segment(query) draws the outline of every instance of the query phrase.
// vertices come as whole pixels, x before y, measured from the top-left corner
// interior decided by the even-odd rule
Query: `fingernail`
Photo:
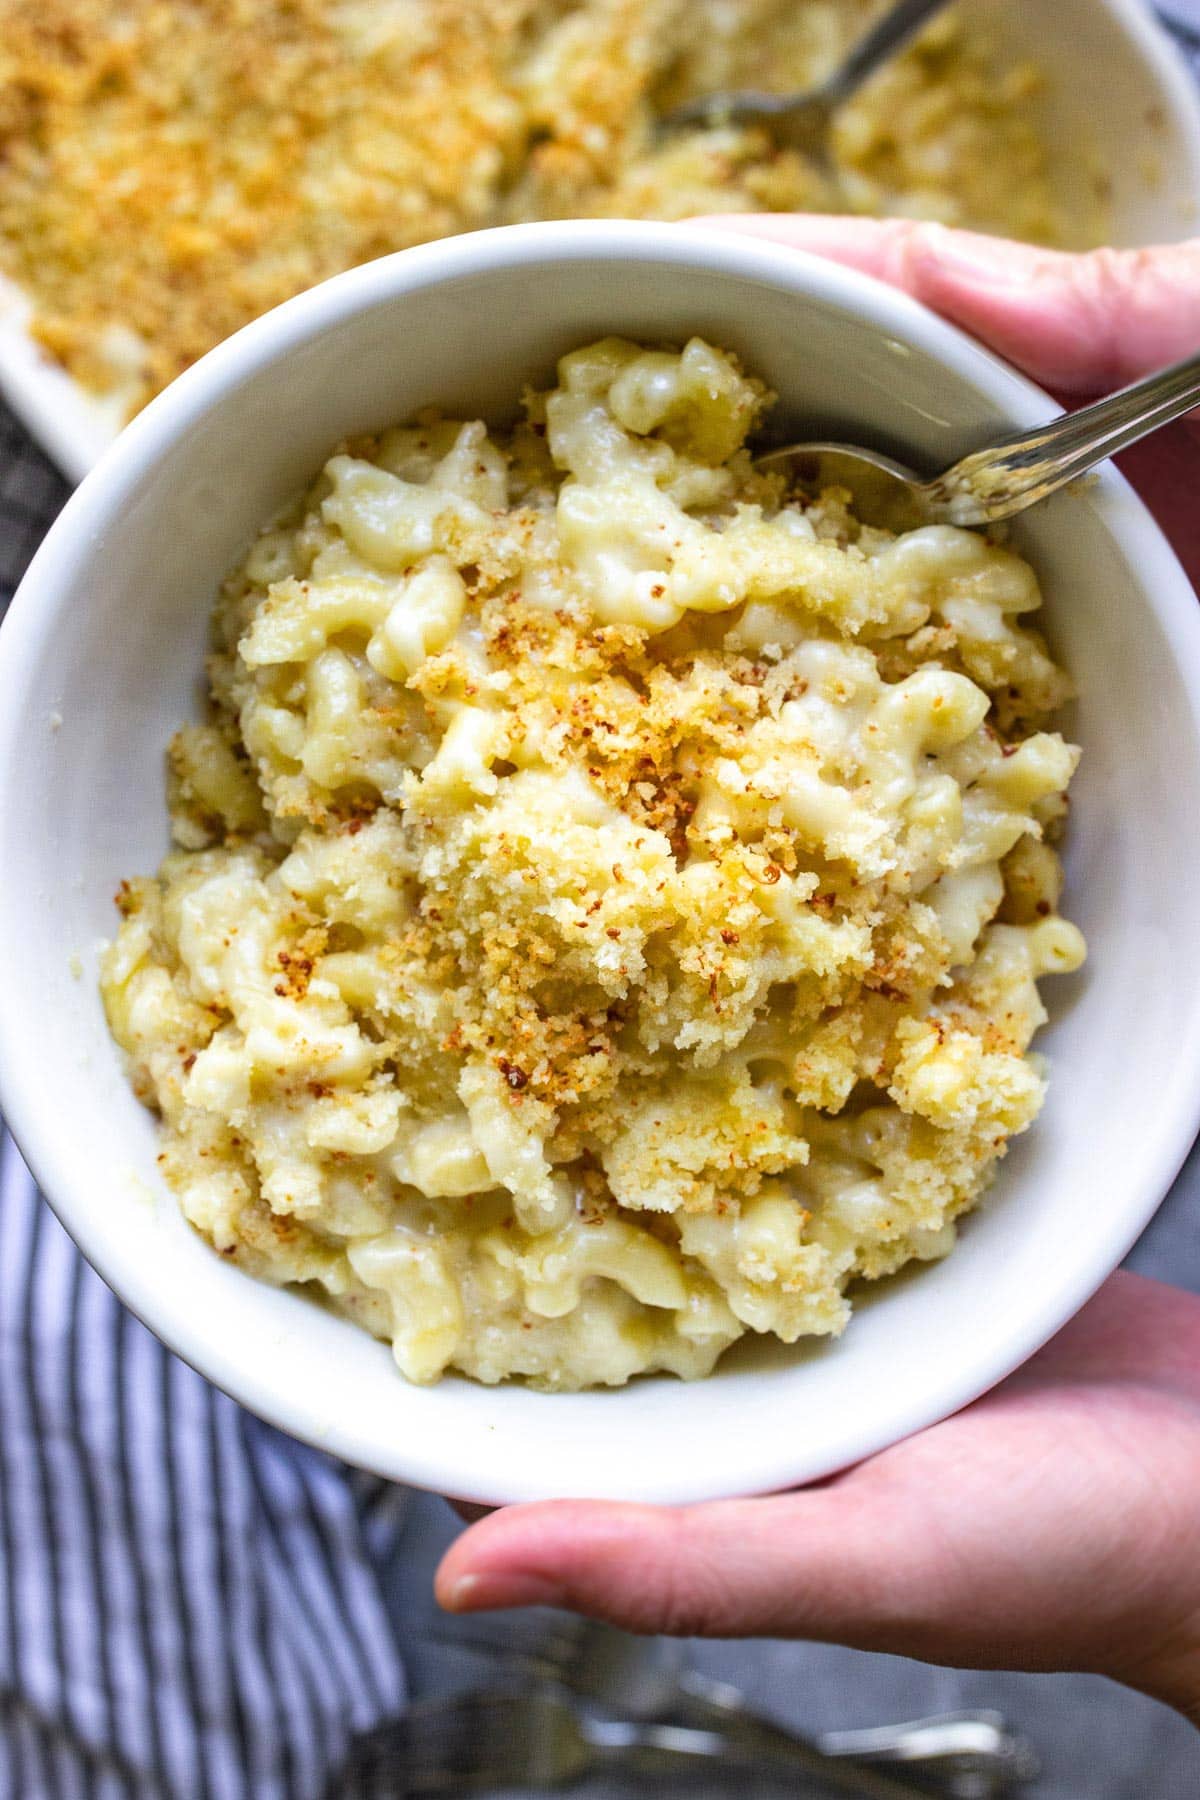
[[[462,1575],[441,1598],[443,1608],[452,1613],[461,1613],[535,1606],[563,1606],[566,1596],[558,1584],[545,1578],[530,1574]]]

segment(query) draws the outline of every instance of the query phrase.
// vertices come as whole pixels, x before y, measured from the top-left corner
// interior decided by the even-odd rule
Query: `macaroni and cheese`
[[[679,353],[608,339],[564,357],[554,390],[530,394],[512,431],[433,416],[340,449],[307,495],[262,534],[217,604],[209,721],[181,730],[168,756],[175,847],[157,875],[122,886],[123,923],[103,965],[103,999],[141,1097],[163,1115],[162,1164],[192,1225],[251,1274],[308,1288],[383,1338],[416,1382],[455,1368],[489,1383],[520,1376],[550,1389],[621,1383],[643,1370],[701,1377],[742,1333],[837,1334],[847,1322],[850,1283],[946,1254],[1009,1143],[1039,1112],[1045,1076],[1028,1045],[1045,1018],[1038,978],[1080,966],[1081,934],[1060,916],[1057,837],[1078,752],[1044,725],[1068,691],[1035,626],[1039,583],[1021,557],[978,534],[935,526],[897,537],[859,524],[844,491],[802,497],[754,466],[745,444],[769,397],[732,357],[696,338]]]
[[[0,265],[34,301],[36,336],[81,382],[139,404],[220,339],[295,292],[368,259],[446,234],[519,220],[595,215],[675,218],[703,212],[815,209],[904,214],[1056,243],[1101,242],[1102,207],[1089,217],[1051,162],[1038,122],[1039,71],[996,50],[974,9],[945,16],[837,115],[828,163],[774,145],[761,130],[690,130],[658,143],[653,121],[677,101],[737,85],[801,87],[827,76],[885,0],[377,0],[5,0],[0,45]]]

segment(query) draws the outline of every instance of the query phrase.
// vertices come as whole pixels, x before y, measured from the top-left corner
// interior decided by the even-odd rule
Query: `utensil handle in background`
[[[736,1692],[717,1683],[712,1684],[712,1697],[704,1691],[708,1684],[699,1676],[695,1687],[681,1688],[677,1719],[652,1723],[588,1718],[584,1729],[589,1748],[598,1761],[613,1762],[648,1773],[680,1765],[680,1758],[717,1759],[727,1771],[735,1767],[803,1780],[805,1800],[923,1800],[923,1792],[908,1784],[901,1769],[885,1771],[823,1754],[818,1748],[767,1720],[721,1702],[717,1694]]]
[[[844,61],[822,89],[823,96],[833,105],[851,97],[877,69],[906,45],[932,17],[946,8],[950,0],[898,0],[868,31],[849,53]]]
[[[710,1731],[697,1724],[646,1724],[628,1719],[588,1719],[581,1724],[592,1769],[619,1769],[641,1775],[664,1775],[688,1768],[719,1768],[726,1778],[737,1768],[775,1777],[802,1777],[804,1800],[926,1800],[920,1790],[877,1769],[861,1768],[808,1753],[800,1743],[763,1760],[748,1754],[748,1743],[721,1731],[715,1718]]]
[[[776,120],[776,131],[790,120],[807,122],[818,133],[828,123],[829,110],[851,97],[880,66],[909,42],[932,16],[945,9],[951,0],[900,0],[853,47],[829,77],[816,87],[799,93],[777,93],[748,89],[710,95],[677,107],[660,122],[660,129],[676,129],[682,126],[712,124],[716,119],[736,125]],[[809,142],[801,133],[800,143]]]
[[[1196,355],[1106,398],[1033,430],[1017,433],[965,458],[927,485],[926,492],[936,505],[949,507],[957,524],[981,524],[1005,519],[1078,479],[1104,461],[1200,405],[1200,357]]]
[[[828,1784],[830,1761],[852,1764],[845,1772],[846,1792],[866,1797],[880,1790],[861,1785],[879,1774],[922,1780],[975,1782],[984,1796],[1037,1778],[1039,1761],[1028,1741],[1010,1732],[1002,1715],[993,1711],[951,1713],[877,1728],[825,1733],[808,1739],[749,1709],[741,1691],[689,1669],[680,1685],[680,1703],[674,1714],[682,1724],[724,1732],[728,1742],[749,1758],[761,1760],[762,1766],[789,1764]]]

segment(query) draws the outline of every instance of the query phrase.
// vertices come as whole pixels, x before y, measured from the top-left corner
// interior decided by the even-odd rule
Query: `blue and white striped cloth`
[[[10,1138],[2,1138],[0,1154],[0,1797],[19,1800],[321,1800],[343,1765],[350,1737],[396,1714],[404,1700],[403,1669],[377,1577],[401,1524],[404,1492],[353,1473],[262,1425],[166,1351],[122,1306],[86,1264],[39,1196]]]

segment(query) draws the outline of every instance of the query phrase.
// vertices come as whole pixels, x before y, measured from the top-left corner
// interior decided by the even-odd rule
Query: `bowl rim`
[[[125,500],[165,451],[262,368],[358,313],[401,302],[411,292],[508,268],[581,262],[661,264],[664,278],[698,270],[730,274],[833,306],[918,347],[1021,425],[1040,423],[1060,411],[1049,396],[988,351],[911,299],[864,275],[770,242],[689,224],[667,228],[636,222],[574,222],[507,227],[401,252],[334,278],[250,324],[183,374],[123,432],[66,506],[33,560],[0,632],[0,838],[19,778],[22,743],[18,730],[27,671],[78,589],[92,542],[118,524]],[[57,1098],[28,1053],[38,1028],[0,981],[0,1109],[43,1194],[79,1249],[126,1306],[176,1354],[248,1410],[312,1446],[379,1475],[465,1498],[505,1502],[545,1496],[541,1485],[526,1486],[518,1459],[498,1457],[495,1471],[483,1471],[431,1434],[377,1435],[314,1417],[284,1375],[239,1363],[215,1324],[180,1311],[154,1280],[153,1263],[112,1241],[63,1149]],[[1174,1104],[1156,1120],[1139,1176],[1057,1283],[989,1353],[941,1366],[926,1387],[887,1410],[887,1420],[859,1433],[838,1467],[855,1462],[959,1410],[1008,1375],[1062,1327],[1120,1262],[1167,1193],[1200,1128],[1200,995],[1177,1055],[1187,1078],[1174,1084]],[[1200,608],[1188,578],[1152,516],[1120,475],[1109,467],[1096,480],[1088,500],[1143,577],[1138,592],[1163,629],[1200,737]],[[799,1445],[780,1433],[778,1443],[758,1447],[719,1489],[679,1468],[638,1484],[641,1497],[662,1502],[777,1490],[814,1477]],[[0,919],[33,903],[0,895]]]

